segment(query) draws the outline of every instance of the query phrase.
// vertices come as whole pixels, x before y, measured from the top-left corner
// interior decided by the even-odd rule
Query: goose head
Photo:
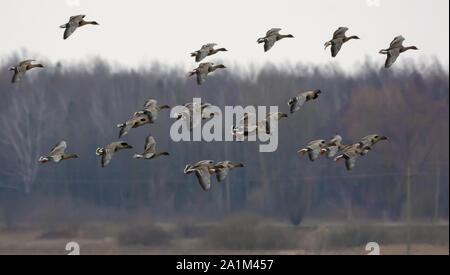
[[[100,147],[96,149],[96,155],[100,156],[100,155],[104,154],[104,148],[100,148]]]
[[[41,163],[45,163],[49,161],[50,160],[46,157],[41,156],[38,161]]]

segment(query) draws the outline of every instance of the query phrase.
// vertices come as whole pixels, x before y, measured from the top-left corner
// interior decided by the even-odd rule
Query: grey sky
[[[416,45],[420,52],[407,52],[398,61],[408,58],[425,62],[432,56],[437,56],[446,67],[449,63],[449,0],[325,0],[317,1],[273,0],[181,1],[169,0],[159,1],[137,0],[22,0],[6,1],[2,0],[0,21],[2,42],[0,49],[0,57],[23,48],[33,54],[33,58],[45,57],[53,60],[80,61],[98,55],[110,61],[129,66],[137,66],[157,60],[172,65],[181,65],[187,68],[196,66],[189,54],[205,43],[214,42],[230,51],[212,57],[208,60],[222,59],[225,64],[262,64],[267,61],[281,64],[286,61],[320,64],[332,62],[348,68],[364,60],[366,56],[383,63],[385,57],[378,54],[379,50],[388,46],[393,38],[401,33],[406,39],[404,45]],[[348,35],[357,34],[362,40],[353,40],[344,46],[336,59],[331,59],[329,51],[324,51],[323,44],[330,39],[335,29],[340,26],[349,26]],[[264,36],[265,32],[272,27],[281,27],[283,33],[292,33],[296,38],[281,41],[265,54],[261,46],[256,43],[257,38]],[[86,14],[86,20],[96,20],[101,26],[87,26],[77,30],[67,41],[62,39],[63,30],[59,28],[71,15]]]

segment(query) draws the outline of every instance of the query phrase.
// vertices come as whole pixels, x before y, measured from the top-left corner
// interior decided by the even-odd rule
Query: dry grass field
[[[408,229],[405,225],[396,223],[386,224],[366,223],[303,225],[297,228],[287,223],[260,219],[255,216],[243,215],[219,222],[197,223],[160,223],[131,225],[126,223],[90,223],[77,226],[62,226],[48,231],[19,224],[14,230],[0,230],[0,254],[52,254],[63,255],[69,252],[64,250],[67,243],[72,240],[80,244],[80,254],[229,254],[278,254],[295,255],[318,254],[344,254],[361,255],[369,253],[365,249],[366,242],[375,241],[380,244],[380,254],[407,254],[406,238]],[[410,228],[410,254],[449,254],[448,238],[449,234],[448,221],[435,224],[412,224]]]

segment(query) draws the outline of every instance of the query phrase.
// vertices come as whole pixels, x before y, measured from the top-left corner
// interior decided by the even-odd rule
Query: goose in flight
[[[41,68],[45,67],[41,64],[32,64],[33,61],[36,61],[32,59],[28,60],[25,60],[19,63],[19,65],[12,67],[11,67],[8,69],[14,71],[14,74],[12,78],[12,83],[16,83],[20,81],[23,76],[26,72],[26,71],[30,70],[34,68]]]
[[[188,163],[184,169],[184,173],[188,175],[188,174],[195,173],[200,185],[204,191],[206,191],[210,189],[211,184],[211,180],[210,175],[215,173],[215,169],[220,168],[227,168],[222,165],[214,165],[212,160],[203,160],[198,162],[193,165],[189,165]]]
[[[317,99],[319,95],[321,92],[321,90],[317,89],[316,90],[303,92],[298,95],[298,96],[291,98],[288,102],[288,106],[290,106],[290,113],[293,113],[300,109],[301,106],[307,101]]]
[[[182,112],[175,114],[176,121],[177,120],[184,120],[188,127],[191,132],[193,130],[192,129],[196,127],[200,124],[200,120],[196,121],[194,121],[194,110],[199,113],[202,120],[210,118],[216,115],[218,115],[218,113],[214,112],[208,112],[206,109],[211,106],[213,106],[209,103],[203,103],[200,105],[197,103],[193,102],[189,102],[182,105],[187,109]]]
[[[123,123],[118,124],[117,127],[120,128],[119,137],[120,138],[126,135],[132,128],[136,128],[149,123],[151,122],[145,117],[141,116],[135,116]]]
[[[240,119],[237,124],[238,125],[233,126],[232,129],[233,138],[238,140],[241,141],[246,137],[257,134],[258,133],[266,132],[265,129],[265,120],[260,122],[257,122],[257,118],[255,113],[245,113]]]
[[[269,112],[266,116],[266,117],[262,122],[265,128],[265,129],[266,134],[270,134],[272,133],[271,128],[271,123],[276,120],[277,121],[285,117],[288,117],[288,115],[284,113],[279,112],[273,113]]]
[[[355,165],[357,156],[361,155],[363,151],[370,150],[370,147],[363,147],[358,143],[354,144],[346,147],[341,154],[336,157],[335,160],[337,162],[343,158],[347,161],[345,161],[346,168],[347,170],[351,170]]]
[[[226,178],[229,172],[230,171],[235,168],[238,167],[244,167],[244,164],[240,163],[235,164],[231,164],[231,161],[226,160],[217,163],[216,166],[219,166],[219,168],[215,168],[214,171],[215,172],[217,181],[221,182],[222,181]]]
[[[167,105],[158,106],[157,104],[157,100],[153,99],[148,99],[145,103],[142,110],[134,113],[134,117],[139,117],[145,115],[147,116],[149,123],[153,123],[157,120],[158,116],[160,110],[165,109],[169,109],[171,108]]]
[[[392,65],[396,60],[400,54],[408,50],[417,50],[419,49],[415,46],[411,46],[405,47],[403,46],[403,42],[405,39],[402,35],[395,37],[393,41],[390,44],[389,48],[387,49],[383,49],[378,52],[381,54],[387,54],[387,58],[385,62],[385,68],[388,68],[392,66]]]
[[[331,45],[331,53],[332,57],[336,57],[342,46],[345,43],[352,39],[360,39],[359,37],[355,35],[348,37],[344,33],[349,29],[346,27],[340,27],[333,33],[333,38],[329,41],[325,43],[325,49],[329,46]]]
[[[118,142],[113,142],[108,145],[105,147],[96,149],[96,155],[101,156],[102,156],[101,162],[101,166],[104,167],[109,164],[111,160],[114,153],[120,150],[125,149],[132,149],[133,147],[127,143],[123,141],[116,141]]]
[[[90,24],[93,25],[100,25],[95,21],[85,21],[84,19],[85,15],[75,15],[77,16],[72,16],[69,18],[69,22],[66,23],[60,26],[60,28],[64,28],[65,29],[63,37],[63,39],[66,39],[79,27]]]
[[[195,57],[195,62],[199,62],[205,58],[206,57],[217,53],[221,51],[227,51],[227,49],[223,48],[214,49],[214,47],[218,44],[214,43],[210,43],[203,45],[200,49],[192,53],[191,52],[191,57]]]
[[[257,134],[262,133],[271,134],[271,124],[274,120],[279,121],[281,118],[288,117],[288,115],[284,113],[279,112],[273,113],[269,112],[265,118],[258,122],[255,113],[245,113],[240,119],[237,125],[233,126],[231,131],[234,139],[238,139],[238,141],[242,141],[246,137]]]
[[[208,74],[215,71],[216,69],[221,68],[226,68],[225,66],[221,64],[217,65],[213,65],[215,64],[210,62],[206,62],[204,63],[200,63],[198,67],[196,69],[189,73],[189,77],[192,77],[193,75],[197,75],[197,84],[200,85],[204,83]]]
[[[67,147],[67,145],[66,141],[62,140],[63,141],[58,142],[51,150],[50,154],[46,157],[42,156],[39,158],[39,162],[44,163],[51,161],[57,163],[58,163],[63,160],[73,158],[78,158],[78,155],[74,154],[68,154],[70,155],[65,154],[65,151]]]
[[[293,38],[294,36],[290,34],[284,35],[283,35],[278,32],[282,29],[280,28],[273,28],[268,31],[267,32],[265,37],[259,38],[258,37],[257,43],[264,43],[264,51],[266,52],[272,48],[275,43],[276,42],[284,38]]]
[[[346,145],[342,145],[341,142],[342,142],[342,138],[340,135],[336,134],[330,141],[328,141],[325,147],[326,148],[321,149],[321,154],[322,154],[326,153],[328,158],[332,158],[333,157],[340,151],[344,149]]]
[[[361,139],[359,142],[361,148],[367,148],[371,149],[375,144],[382,140],[386,140],[389,139],[385,136],[380,136],[376,134],[371,134],[373,135],[369,135],[362,138]],[[366,149],[361,152],[361,155],[363,155],[367,154],[368,150]]]
[[[315,140],[310,142],[309,142],[306,147],[297,151],[299,154],[300,152],[300,156],[304,156],[307,152],[310,160],[310,161],[314,161],[318,158],[320,154],[324,154],[325,152],[321,150],[324,148],[326,148],[327,144],[325,140]]]
[[[162,155],[169,155],[169,153],[167,152],[156,153],[156,142],[152,135],[148,135],[145,141],[145,148],[144,153],[140,154],[134,154],[133,157],[134,158],[148,159],[152,159]]]

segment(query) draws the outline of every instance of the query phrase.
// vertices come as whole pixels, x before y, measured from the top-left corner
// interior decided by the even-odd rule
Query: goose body
[[[102,148],[97,148],[96,151],[96,155],[100,156],[102,157],[101,162],[101,166],[104,167],[109,164],[111,160],[114,153],[120,150],[125,149],[132,149],[133,147],[127,143],[123,141],[115,141],[117,142],[113,142],[106,146]]]
[[[153,99],[148,99],[145,103],[142,110],[137,112],[135,112],[134,116],[137,117],[143,116],[143,115],[147,116],[147,118],[149,122],[147,123],[153,123],[157,120],[159,113],[162,109],[167,109],[171,108],[167,105],[158,106],[157,104],[157,100]]]
[[[288,106],[290,106],[290,113],[293,113],[299,110],[304,103],[311,100],[317,99],[319,95],[321,92],[321,90],[317,89],[316,90],[303,92],[298,95],[295,97],[291,98],[288,102]]]
[[[328,158],[332,158],[334,156],[346,146],[341,144],[342,140],[342,138],[340,135],[336,134],[333,138],[328,141],[325,147],[326,148],[323,148],[321,153],[326,153]]]
[[[125,122],[117,125],[118,128],[120,128],[119,137],[120,138],[126,135],[132,128],[136,128],[146,124],[150,123],[150,122],[147,117],[141,116],[134,116]]]
[[[381,54],[386,54],[387,56],[385,63],[385,68],[388,68],[392,66],[395,62],[400,54],[408,50],[417,50],[419,49],[415,46],[411,46],[405,47],[403,45],[403,41],[406,39],[402,36],[400,35],[396,37],[395,37],[391,43],[388,49],[383,49],[378,52]]]
[[[194,111],[200,113],[200,116],[201,120],[210,118],[218,114],[216,113],[207,111],[207,108],[211,106],[211,104],[209,103],[203,103],[200,105],[196,103],[190,102],[183,104],[183,106],[188,109],[175,115],[177,121],[178,120],[184,120],[190,131],[191,131],[200,124],[200,120],[198,121],[194,121]]]
[[[65,152],[67,145],[66,141],[62,140],[63,141],[58,142],[51,150],[50,154],[47,156],[42,156],[39,158],[39,162],[44,163],[51,161],[52,162],[58,163],[63,160],[73,158],[78,158],[78,155],[74,154],[67,155]]]
[[[272,48],[275,43],[276,42],[284,38],[293,38],[294,36],[290,34],[286,35],[283,35],[279,33],[281,30],[281,28],[273,28],[268,31],[267,30],[265,37],[259,38],[258,37],[257,43],[264,43],[264,51],[266,52]]]
[[[28,60],[25,60],[20,62],[19,65],[12,67],[11,67],[8,69],[14,71],[14,74],[11,81],[12,83],[16,83],[19,82],[27,71],[32,69],[35,68],[41,68],[45,67],[41,64],[32,64],[33,61],[36,61],[32,59]]]
[[[214,169],[214,173],[215,171],[217,181],[221,182],[222,181],[226,178],[229,172],[230,171],[235,168],[238,167],[244,167],[244,164],[240,163],[234,164],[231,163],[231,161],[226,160],[224,161],[218,162],[216,165],[217,168]]]
[[[300,152],[300,156],[304,156],[307,152],[310,160],[311,161],[315,161],[319,156],[319,155],[325,153],[321,150],[326,147],[327,144],[325,140],[315,140],[310,142],[309,142],[306,147],[297,151],[299,154]]]
[[[202,189],[205,191],[209,190],[211,185],[211,180],[210,175],[215,173],[215,169],[218,168],[223,168],[223,166],[219,166],[215,165],[214,164],[212,160],[203,160],[198,162],[193,165],[186,165],[185,170],[184,168],[184,173],[188,175],[194,172]]]
[[[357,143],[350,146],[348,146],[344,149],[342,153],[335,158],[336,163],[337,162],[341,159],[345,159],[345,161],[346,169],[349,170],[353,169],[356,163],[356,158],[361,155],[362,152],[366,150],[370,150],[370,147],[361,147],[359,143]]]
[[[331,53],[332,57],[336,57],[342,46],[345,43],[352,39],[359,39],[359,37],[354,35],[349,37],[348,38],[345,34],[348,29],[347,27],[339,27],[333,34],[333,38],[325,43],[325,49],[329,46],[331,45]]]
[[[207,75],[212,72],[219,68],[226,68],[225,66],[221,64],[217,65],[213,65],[215,64],[210,62],[206,62],[204,63],[200,63],[198,67],[191,72],[189,73],[189,77],[193,77],[191,76],[195,75],[197,76],[197,84],[199,85],[203,84],[206,80]]]
[[[362,138],[361,139],[359,142],[361,148],[366,148],[366,149],[361,152],[361,155],[363,155],[367,154],[368,150],[367,148],[369,148],[370,149],[377,143],[380,141],[389,139],[385,136],[380,136],[376,134],[370,134],[372,135],[368,135]]]
[[[156,150],[156,142],[152,135],[148,135],[145,142],[145,149],[143,153],[141,154],[134,154],[133,157],[135,158],[148,159],[152,159],[162,155],[169,155],[169,153],[167,152],[157,153]]]
[[[266,134],[271,134],[273,129],[271,127],[271,122],[272,124],[275,120],[278,121],[283,118],[287,118],[288,116],[287,114],[279,112],[275,112],[277,113],[269,113],[267,114],[265,119],[261,122],[264,126]]]
[[[221,51],[227,51],[227,49],[223,48],[214,49],[214,47],[218,44],[214,43],[210,43],[203,45],[200,49],[192,53],[191,52],[191,57],[195,57],[195,61],[198,62],[199,62],[205,58],[206,57],[217,53]]]
[[[266,127],[264,121],[260,122],[257,122],[257,118],[255,113],[245,113],[240,119],[236,125],[232,127],[233,138],[237,139],[241,141],[242,141],[243,138],[259,133],[266,132],[265,127]]]
[[[69,17],[69,22],[68,22],[60,26],[60,28],[64,28],[65,30],[63,36],[64,41],[66,39],[74,33],[77,28],[86,25],[90,24],[93,25],[100,25],[95,21],[85,21],[84,19],[85,15],[77,15]]]

